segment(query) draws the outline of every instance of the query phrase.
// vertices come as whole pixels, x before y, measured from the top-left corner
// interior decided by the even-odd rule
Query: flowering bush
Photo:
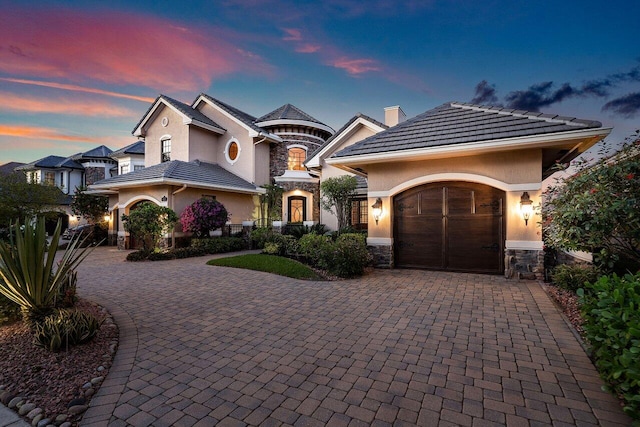
[[[593,164],[580,163],[576,174],[552,186],[545,192],[546,202],[543,208],[543,227],[545,243],[552,248],[583,251],[594,253],[594,259],[599,266],[609,270],[636,271],[640,268],[640,164],[640,138],[634,143],[625,145],[615,156],[601,159]]]
[[[183,230],[189,232],[193,232],[196,236],[201,237],[208,236],[210,231],[213,231],[225,225],[229,218],[228,212],[222,204],[210,198],[203,197],[197,200],[192,204],[186,207],[182,213],[180,219]]]

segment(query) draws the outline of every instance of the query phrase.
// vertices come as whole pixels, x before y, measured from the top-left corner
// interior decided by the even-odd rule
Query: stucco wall
[[[259,186],[271,183],[271,177],[269,173],[270,149],[269,143],[265,141],[255,146],[255,184]]]
[[[147,126],[145,138],[145,167],[149,167],[153,165],[161,163],[161,150],[160,141],[163,136],[167,135],[171,135],[171,160],[176,160],[189,161],[188,154],[188,141],[189,133],[188,126],[182,123],[182,116],[177,113],[172,109],[163,105],[159,107]],[[167,126],[163,127],[161,123],[163,117],[167,117],[169,121]]]
[[[220,158],[224,148],[218,134],[195,127],[191,126],[189,130],[189,148],[188,161],[193,161],[198,160],[211,163],[216,163],[220,162]]]
[[[190,188],[175,195],[171,201],[170,206],[179,216],[185,208],[196,200],[206,195],[215,196],[217,201],[223,204],[229,213],[231,222],[235,224],[239,224],[243,221],[251,220],[255,220],[254,212],[257,208],[256,201],[253,195],[232,193],[219,191],[202,190]]]

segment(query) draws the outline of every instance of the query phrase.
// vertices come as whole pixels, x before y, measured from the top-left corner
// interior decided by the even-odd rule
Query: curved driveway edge
[[[616,399],[599,389],[602,384],[595,369],[558,310],[537,283],[511,281],[495,276],[404,270],[377,270],[361,279],[335,282],[306,282],[251,271],[205,266],[207,257],[148,263],[123,263],[126,252],[99,247],[79,269],[79,294],[108,307],[120,329],[120,345],[110,372],[80,423],[87,426],[150,425],[435,425],[490,426],[579,425],[628,426],[631,422],[622,412]]]

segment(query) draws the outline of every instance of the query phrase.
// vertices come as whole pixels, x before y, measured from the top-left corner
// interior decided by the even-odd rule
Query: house
[[[135,168],[134,155],[140,155],[141,147],[130,146],[115,153],[121,173],[117,176],[98,181],[89,186],[92,193],[108,195],[111,216],[110,229],[111,238],[123,249],[135,246],[120,220],[121,214],[128,214],[143,201],[149,201],[172,209],[179,215],[185,207],[202,197],[211,197],[221,202],[231,214],[231,222],[238,224],[248,220],[251,224],[261,219],[260,196],[266,192],[263,186],[275,183],[284,189],[281,203],[282,221],[301,223],[320,220],[319,177],[309,172],[303,163],[334,133],[333,129],[289,103],[258,118],[205,94],[201,94],[189,105],[164,95],[158,96],[134,128],[133,135],[144,139],[144,168]],[[178,223],[173,237],[179,239],[184,235]]]
[[[409,267],[515,275],[533,275],[543,277],[543,247],[541,230],[532,208],[540,203],[542,180],[553,173],[555,164],[568,162],[607,136],[612,129],[603,127],[600,122],[518,110],[451,102],[442,105],[354,143],[346,138],[343,145],[325,146],[323,150],[334,153],[314,161],[313,166],[324,164],[367,178],[368,244],[374,253],[377,265],[383,267]],[[376,131],[369,123],[369,132]]]
[[[32,162],[15,167],[15,171],[23,172],[28,182],[56,186],[61,190],[60,204],[56,206],[52,206],[52,210],[58,211],[63,223],[63,229],[68,227],[77,225],[78,220],[71,210],[70,205],[77,188],[89,185],[96,181],[111,177],[115,170],[116,161],[110,157],[112,150],[105,146],[101,145],[90,150],[67,157],[51,155]],[[48,229],[53,227],[50,223]]]

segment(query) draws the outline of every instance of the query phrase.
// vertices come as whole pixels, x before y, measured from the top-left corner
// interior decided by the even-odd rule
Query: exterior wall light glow
[[[110,216],[109,214],[105,214],[104,216],[104,220],[105,222],[109,222],[110,220]]]
[[[528,192],[524,192],[521,197],[520,202],[520,209],[526,226],[528,225],[528,221],[530,218],[533,211],[533,201],[531,200]]]
[[[381,198],[377,198],[375,202],[372,206],[373,211],[373,216],[377,225],[382,213],[382,202]]]

